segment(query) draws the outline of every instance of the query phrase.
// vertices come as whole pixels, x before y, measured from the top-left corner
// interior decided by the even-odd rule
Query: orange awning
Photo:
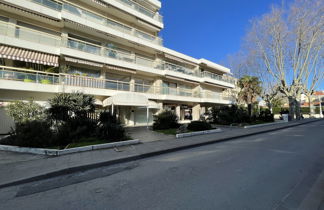
[[[58,60],[59,56],[45,53],[28,50],[24,49],[2,45],[0,47],[0,58],[5,58],[14,60],[18,60],[28,62],[35,63],[52,66],[56,66],[55,67],[59,66]]]

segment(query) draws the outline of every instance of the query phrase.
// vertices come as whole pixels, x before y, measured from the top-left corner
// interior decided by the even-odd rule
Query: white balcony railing
[[[186,97],[205,98],[212,98],[221,100],[222,99],[226,100],[226,98],[220,94],[209,91],[209,92],[206,91],[201,93],[194,91],[190,89],[176,88],[164,87],[151,85],[147,85],[106,79],[75,75],[71,74],[55,73],[50,73],[41,71],[37,71],[26,69],[4,66],[0,66],[0,79],[5,80],[18,81],[28,83],[33,83],[51,85],[62,85],[84,87],[113,90],[144,93],[158,95],[169,95]]]
[[[162,23],[163,23],[163,17],[158,13],[150,10],[131,0],[116,0],[126,6],[135,10],[149,17]]]
[[[22,26],[14,25],[0,21],[0,35],[2,35],[23,40],[30,41],[36,43],[53,46],[58,47],[62,46],[61,45],[61,37],[59,36],[55,36],[51,34],[46,33],[31,29]]]
[[[63,6],[63,10],[69,13],[80,17],[86,20],[102,25],[112,28],[119,31],[139,38],[159,45],[162,45],[163,41],[160,37],[154,36],[145,32],[139,30],[123,24],[107,18],[101,16],[86,10],[80,8],[70,4],[64,3]]]
[[[101,56],[103,56],[126,62],[133,63],[138,65],[152,68],[160,70],[168,70],[173,71],[187,75],[194,76],[200,78],[204,77],[219,81],[223,81],[229,83],[234,84],[235,80],[206,71],[204,72],[195,71],[186,67],[171,63],[167,62],[163,62],[157,65],[154,60],[133,54],[129,52],[94,44],[77,39],[72,38],[68,38],[68,40],[62,40],[61,36],[38,31],[33,29],[4,22],[0,21],[0,35],[2,35],[10,37],[28,41],[41,44],[53,46],[58,48],[62,46],[81,51]]]
[[[57,11],[61,11],[62,9],[62,4],[52,0],[27,0],[35,3],[36,3],[49,8],[52,9],[56,10]]]

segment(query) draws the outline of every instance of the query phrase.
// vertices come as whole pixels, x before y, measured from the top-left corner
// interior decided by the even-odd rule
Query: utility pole
[[[320,95],[318,95],[319,102],[320,114],[320,118],[323,118],[322,105]]]

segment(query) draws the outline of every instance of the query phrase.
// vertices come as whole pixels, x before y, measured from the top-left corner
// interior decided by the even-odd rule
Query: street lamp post
[[[322,105],[320,95],[318,95],[319,102],[320,114],[320,118],[323,118]]]

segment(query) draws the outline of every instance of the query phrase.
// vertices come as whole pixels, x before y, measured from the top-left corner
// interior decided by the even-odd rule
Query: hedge
[[[286,109],[289,110],[288,106],[287,108],[283,108],[275,107],[277,108],[273,108],[273,113],[276,114],[280,114],[280,112],[282,109]],[[309,107],[301,107],[301,113],[304,114],[309,114]],[[320,109],[321,108],[317,107],[315,109],[315,114],[318,114],[320,111]]]

